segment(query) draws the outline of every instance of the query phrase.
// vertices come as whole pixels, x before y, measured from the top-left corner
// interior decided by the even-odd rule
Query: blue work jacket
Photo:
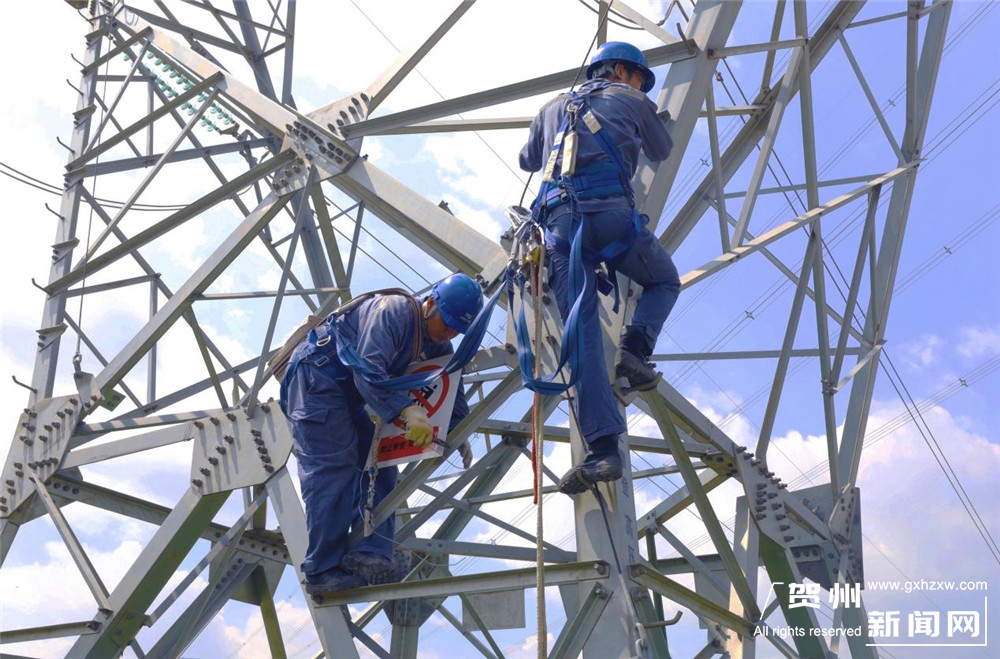
[[[426,332],[426,323],[421,316],[415,318],[414,305],[402,295],[379,295],[359,303],[357,307],[346,313],[327,320],[337,322],[336,335],[339,341],[349,341],[369,367],[368,377],[378,382],[403,375],[411,364],[415,327],[420,328],[417,362],[453,354],[454,350],[450,342],[439,344],[432,342]],[[397,417],[404,408],[412,403],[409,391],[387,391],[373,387],[365,378],[355,372],[353,376],[356,387],[368,406],[380,417],[387,422]],[[468,414],[468,406],[460,378],[449,431]]]
[[[661,161],[669,156],[673,143],[664,122],[657,114],[656,105],[644,94],[624,84],[595,79],[587,82],[578,89],[578,94],[590,93],[589,100],[591,108],[611,140],[618,148],[629,179],[634,176],[640,150],[652,161]],[[565,108],[572,98],[566,93],[562,93],[551,100],[540,110],[530,126],[528,140],[519,153],[519,165],[523,171],[539,171],[547,161],[565,114]],[[576,170],[580,171],[601,163],[608,164],[610,160],[598,142],[581,121],[577,131],[577,149]],[[588,200],[584,205],[596,207],[592,210],[603,210],[609,206],[601,200]],[[628,202],[623,197],[618,197],[610,206]],[[561,169],[561,153],[557,162],[556,175]]]

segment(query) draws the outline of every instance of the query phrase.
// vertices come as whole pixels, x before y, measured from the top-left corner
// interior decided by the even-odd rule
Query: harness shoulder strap
[[[290,359],[297,346],[308,338],[310,332],[320,327],[327,319],[348,313],[354,310],[362,303],[377,295],[398,295],[406,298],[412,304],[414,317],[413,338],[411,349],[411,363],[419,358],[422,340],[420,304],[412,294],[400,288],[388,288],[368,292],[355,297],[335,309],[326,317],[310,315],[298,326],[293,330],[283,344],[267,362],[272,374],[281,383],[287,370]]]

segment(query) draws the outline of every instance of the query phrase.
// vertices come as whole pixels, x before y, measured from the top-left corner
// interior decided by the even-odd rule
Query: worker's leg
[[[642,229],[633,246],[618,265],[618,270],[644,287],[636,306],[631,323],[622,328],[615,363],[615,376],[621,384],[623,392],[651,390],[657,386],[663,376],[650,361],[660,331],[679,294],[679,278],[670,256],[648,230]]]
[[[592,282],[581,302],[581,331],[583,342],[583,349],[578,361],[580,371],[571,405],[576,416],[580,432],[587,445],[587,453],[583,460],[564,475],[558,485],[560,492],[571,495],[580,494],[594,483],[620,479],[622,472],[622,461],[617,437],[627,429],[610,384],[603,352],[603,337],[597,309],[597,294]],[[561,314],[565,320],[570,305],[568,287],[569,256],[550,248],[546,254],[549,261],[550,284],[555,291]]]
[[[308,549],[302,568],[309,582],[321,581],[325,573],[338,567],[345,550],[359,484],[358,455],[358,435],[353,421],[347,388],[354,386],[346,379],[350,376],[339,363],[329,361],[323,356],[312,355],[302,359],[288,383],[285,404],[292,431],[305,510],[308,535]]]
[[[592,278],[581,302],[579,331],[582,337],[583,349],[578,362],[580,370],[572,402],[582,436],[588,444],[601,437],[625,432],[626,426],[613,393],[604,357],[603,340],[596,289]],[[565,320],[572,302],[568,288],[569,255],[551,247],[546,251],[549,265],[549,282],[555,294],[560,313]]]
[[[644,358],[648,358],[653,352],[657,339],[665,321],[677,300],[680,290],[680,283],[677,270],[669,254],[650,231],[643,228],[630,249],[617,264],[617,270],[643,287],[643,292],[637,304],[630,324],[622,331],[622,347],[628,349]]]

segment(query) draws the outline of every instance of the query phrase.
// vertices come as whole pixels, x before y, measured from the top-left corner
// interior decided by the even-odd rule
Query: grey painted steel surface
[[[172,14],[173,2],[155,2],[158,11],[99,6],[88,31],[67,169],[27,405],[13,434],[0,510],[0,546],[4,562],[19,546],[18,530],[46,516],[60,533],[96,602],[93,619],[2,631],[1,642],[73,636],[72,657],[118,656],[149,626],[148,656],[178,656],[231,600],[259,606],[272,655],[286,654],[274,592],[287,566],[300,582],[306,539],[304,514],[288,467],[292,441],[277,404],[259,398],[271,383],[265,361],[294,320],[285,309],[294,302],[320,314],[370,285],[356,267],[369,225],[383,229],[427,266],[464,271],[492,285],[508,263],[500,246],[359,154],[364,136],[525,127],[525,117],[444,118],[566,88],[579,71],[536,71],[536,77],[486,90],[474,88],[441,102],[370,116],[445,36],[460,33],[474,0],[462,0],[425,41],[418,41],[368,87],[304,115],[295,108],[293,82],[295,2],[261,17],[239,2],[234,12],[186,2],[206,20],[193,29]],[[638,203],[671,251],[688,248],[696,228],[712,227],[712,249],[690,248],[705,266],[681,274],[685,290],[716,280],[747,261],[769,262],[797,285],[780,349],[728,351],[669,356],[694,360],[778,360],[755,457],[667,382],[631,402],[657,423],[663,437],[628,436],[633,459],[670,455],[668,468],[639,470],[608,489],[610,537],[593,496],[574,501],[575,539],[569,548],[546,536],[544,583],[561,589],[565,618],[551,656],[666,656],[672,632],[650,597],[664,597],[711,624],[701,655],[755,656],[754,625],[781,607],[792,624],[816,628],[815,615],[789,610],[787,596],[760,613],[756,597],[769,587],[756,574],[762,564],[772,581],[804,578],[799,544],[820,543],[838,555],[823,568],[841,584],[857,579],[861,568],[850,555],[860,528],[850,520],[821,517],[767,468],[766,454],[793,358],[815,361],[825,382],[816,390],[829,443],[829,502],[855,502],[862,443],[951,5],[945,0],[924,11],[907,4],[906,130],[896,137],[874,103],[864,70],[842,32],[864,9],[864,2],[838,2],[810,33],[803,2],[777,3],[794,20],[793,34],[780,38],[783,15],[749,44],[729,44],[745,6],[737,1],[700,0],[675,34],[623,3],[612,4],[620,20],[632,20],[659,44],[646,51],[652,66],[669,66],[657,98],[662,112],[669,110],[676,151],[658,167],[642,161],[635,180]],[[471,414],[448,438],[450,448],[474,438],[477,465],[440,486],[434,482],[442,459],[407,466],[394,493],[374,512],[375,523],[405,507],[398,541],[433,566],[428,578],[352,591],[318,602],[303,598],[325,656],[356,656],[361,645],[381,656],[415,656],[423,642],[420,623],[398,612],[388,649],[365,629],[388,601],[447,612],[442,602],[463,593],[535,588],[534,568],[456,572],[456,556],[532,563],[532,549],[473,541],[473,522],[533,544],[535,536],[485,507],[530,496],[530,490],[506,488],[505,481],[524,463],[527,415],[515,358],[502,344],[485,347],[467,372],[481,392]],[[889,156],[882,167],[824,181],[817,172],[811,89],[821,61],[839,46],[883,131]],[[156,530],[115,587],[107,590],[61,509],[72,502],[154,525]],[[84,469],[156,451],[190,450],[190,469],[166,506],[89,482]],[[69,315],[67,301],[132,289],[149,289],[148,316],[120,345],[102,345],[101,336]],[[864,200],[868,203],[843,307],[827,298],[821,226]],[[213,250],[188,272],[166,277],[158,270],[156,248],[196,217],[223,218],[236,212]],[[139,196],[175,168],[207,166],[212,176],[206,191],[156,222],[133,222]],[[766,56],[763,89],[744,106],[716,107],[713,85],[721,60]],[[261,326],[237,352],[202,329],[217,304],[254,304],[264,300]],[[710,123],[710,170],[673,214],[663,214],[699,117]],[[278,272],[278,290],[220,291],[213,287],[258,248]],[[799,180],[773,187],[763,185],[774,154],[791,139],[804,153]],[[805,210],[769,229],[758,216],[768,194],[806,190]],[[685,511],[698,511],[714,552],[701,555],[667,528]],[[646,510],[635,510],[636,477],[655,478],[678,472],[684,481]],[[184,381],[159,382],[168,337],[188,331]],[[728,482],[741,489],[733,534],[707,495]],[[116,209],[97,201],[89,183],[135,172],[138,183],[104,195],[126,200]],[[784,656],[824,656],[839,649],[815,639],[788,644],[768,638]],[[670,562],[642,556],[640,538],[662,538],[681,555]],[[208,582],[169,625],[161,622],[207,566]],[[486,643],[462,629],[458,640],[483,655],[500,654],[497,636],[485,632]],[[578,459],[582,444],[571,419],[568,428],[546,426],[546,438],[569,443]],[[807,298],[815,308],[814,345],[797,343]],[[627,314],[614,316],[608,307],[607,360]],[[78,336],[91,354],[71,362],[64,339]],[[103,226],[88,243],[80,222],[90,211]],[[865,625],[864,609],[837,611],[846,626]],[[356,620],[344,619],[347,603],[375,603]],[[875,656],[861,638],[850,637],[852,656]],[[725,146],[720,125],[745,120]],[[738,173],[751,184],[744,190],[725,190]],[[862,328],[851,322],[855,306],[868,314]],[[190,574],[173,590],[166,587],[181,568]],[[694,590],[670,577],[693,573]],[[560,400],[548,400],[542,418],[555,414]],[[142,112],[130,106],[132,95],[142,95]],[[792,54],[784,65],[774,53],[786,49]]]

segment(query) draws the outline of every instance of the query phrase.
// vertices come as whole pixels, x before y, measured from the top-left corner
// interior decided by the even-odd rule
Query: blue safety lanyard
[[[630,229],[625,235],[596,252],[584,248],[582,255],[586,265],[594,266],[602,262],[608,264],[610,280],[600,291],[614,294],[614,312],[619,311],[620,299],[614,269],[617,260],[628,251],[639,234],[643,225],[642,219],[635,207],[629,173],[623,161],[619,150],[591,109],[589,98],[593,90],[582,93],[568,92],[571,97],[550,152],[541,189],[532,206],[534,219],[544,226],[547,210],[562,203],[570,203],[574,222],[582,222],[582,215],[579,210],[579,201],[589,199],[614,195],[613,189],[626,196],[632,209],[632,221]],[[577,172],[561,172],[558,178],[554,176],[555,164],[561,154],[566,161],[564,147],[569,141],[571,150],[575,149],[575,132],[580,122],[588,129],[610,162],[592,164]],[[557,250],[565,255],[572,247],[563,239],[548,232],[547,238]],[[569,166],[575,168],[575,155],[569,154]]]
[[[374,388],[387,391],[405,391],[421,388],[430,384],[445,374],[450,374],[463,369],[476,354],[484,336],[502,288],[498,288],[470,325],[458,347],[447,364],[442,368],[432,371],[411,374],[380,380],[368,363],[357,351],[356,347],[349,341],[339,339],[335,341],[337,354],[342,364],[348,367]],[[334,324],[334,333],[336,333],[336,321]]]
[[[593,295],[593,270],[584,266],[582,256],[582,224],[577,229],[571,246],[568,285],[568,292],[574,301],[566,318],[558,365],[551,374],[537,377],[533,375],[534,354],[531,347],[530,335],[524,308],[525,292],[525,275],[515,275],[515,270],[512,266],[507,272],[508,309],[514,310],[514,285],[517,278],[521,300],[519,311],[513,318],[515,333],[518,346],[518,357],[522,382],[526,389],[545,395],[559,395],[575,385],[579,372],[579,360],[583,352],[583,337],[579,329],[580,308],[586,295]],[[568,364],[571,377],[566,381],[554,382]],[[541,294],[536,286],[535,295]],[[536,322],[541,322],[541,318],[535,318]]]
[[[611,262],[631,247],[642,225],[634,204],[630,178],[617,148],[590,108],[589,91],[581,94],[571,91],[568,104],[549,155],[542,184],[532,207],[532,219],[543,227],[547,210],[562,203],[570,203],[576,224],[573,237],[569,244],[548,232],[547,236],[560,251],[568,248],[570,258],[568,285],[568,293],[573,303],[564,321],[564,332],[557,366],[552,373],[537,377],[533,375],[534,356],[524,308],[525,276],[514,276],[513,268],[508,272],[507,283],[509,310],[514,308],[514,285],[517,278],[521,296],[520,310],[514,317],[514,323],[522,381],[526,389],[545,395],[559,395],[575,385],[580,371],[579,363],[584,351],[582,334],[579,329],[581,305],[586,295],[594,295],[595,279],[593,266],[600,262]],[[621,190],[627,196],[633,210],[632,229],[626,235],[595,253],[582,248],[582,217],[577,206],[583,192],[588,199]],[[563,152],[567,139],[575,141],[575,135],[570,136],[581,120],[615,166],[590,166],[578,173],[554,175],[556,161]],[[615,300],[614,311],[619,307],[618,291],[613,271],[611,277]],[[567,365],[570,371],[570,379],[553,382]]]

